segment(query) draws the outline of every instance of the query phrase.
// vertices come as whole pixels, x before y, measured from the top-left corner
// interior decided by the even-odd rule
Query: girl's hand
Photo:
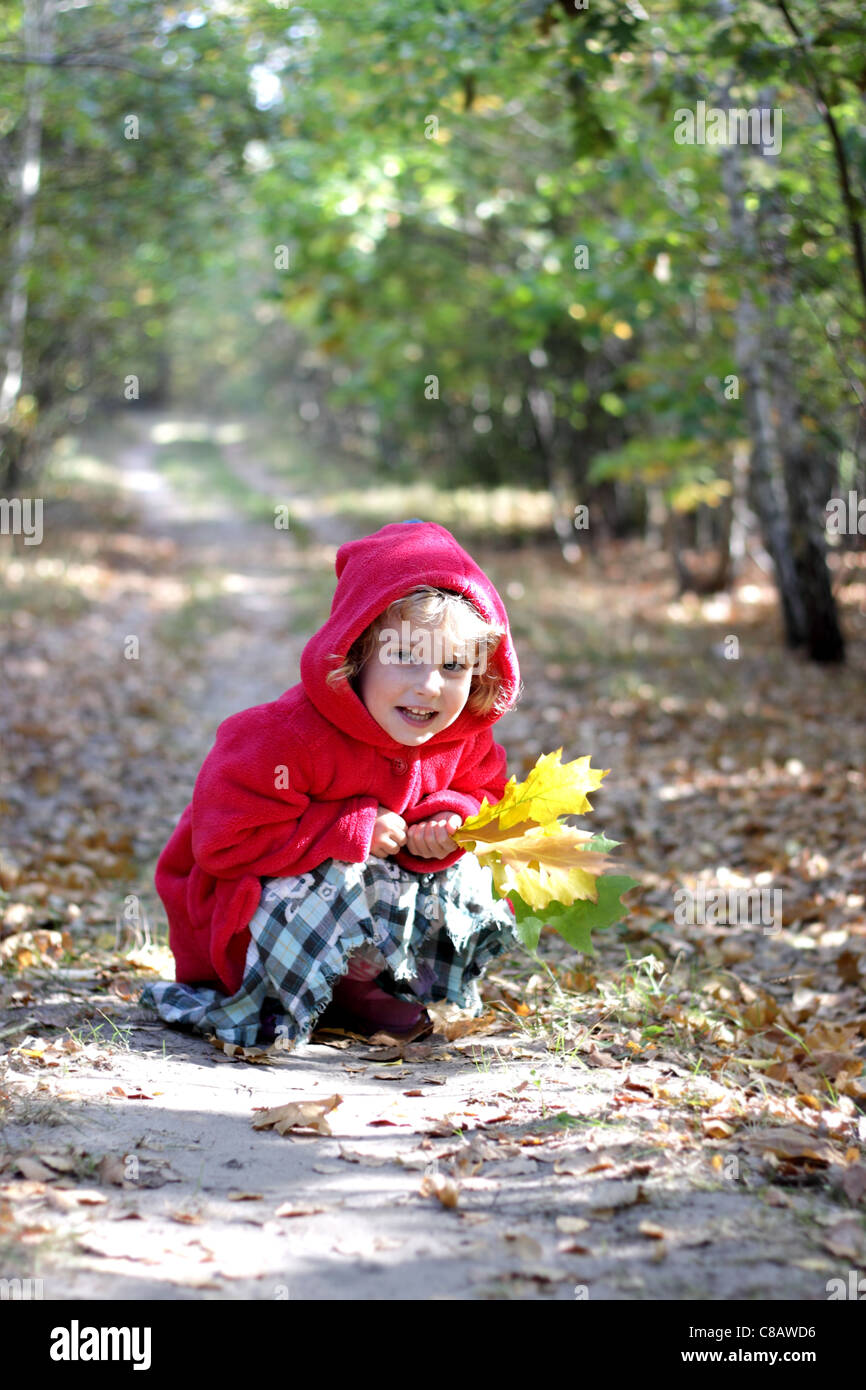
[[[444,816],[432,817],[427,820],[415,823],[407,828],[406,845],[407,851],[417,857],[434,858],[442,858],[459,848],[449,832],[458,828],[462,823],[462,817],[455,812]]]
[[[386,807],[380,804],[371,839],[370,854],[376,857],[386,857],[396,852],[406,843],[407,835],[406,822],[399,814],[392,812]]]

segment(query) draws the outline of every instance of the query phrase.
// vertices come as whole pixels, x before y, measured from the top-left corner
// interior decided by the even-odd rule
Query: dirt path
[[[160,920],[149,874],[223,716],[273,697],[296,680],[306,611],[322,613],[345,523],[319,522],[303,545],[213,496],[204,516],[154,467],[153,420],[144,416],[119,458],[130,513],[126,525],[94,542],[93,604],[58,634],[45,624],[22,627],[8,646],[11,678],[31,706],[10,746],[19,769],[36,777],[41,806],[10,839],[5,886],[33,883],[36,859],[45,860],[46,890],[19,894],[24,907],[5,924],[45,936],[11,952],[0,1005],[7,1115],[0,1160],[0,1247],[4,1277],[42,1277],[47,1299],[440,1299],[826,1299],[828,1281],[866,1263],[862,1195],[864,1116],[846,1096],[822,1107],[799,1104],[781,1083],[702,1062],[685,1035],[647,1045],[634,995],[685,1010],[691,997],[688,928],[665,963],[652,953],[630,965],[628,998],[586,999],[583,1011],[524,960],[488,978],[489,1012],[478,1028],[451,1022],[423,1043],[398,1048],[339,1039],[253,1060],[229,1057],[201,1038],[163,1028],[137,1002],[148,954],[142,927]],[[253,1129],[260,1107],[336,1096],[330,1135]],[[89,908],[81,917],[51,889],[50,863],[69,869],[68,853],[79,854]],[[282,502],[285,488],[234,444],[223,451],[230,468],[261,494]],[[547,714],[538,695],[502,731],[505,744],[530,749]],[[611,766],[620,736],[615,720],[595,730],[595,763]],[[119,952],[96,942],[93,932],[125,917],[130,930]],[[604,949],[596,973],[623,979],[622,941]],[[506,1006],[543,998],[550,1006],[541,1023]],[[69,758],[70,776],[57,773],[57,729]],[[139,656],[123,660],[123,643],[137,638]],[[595,976],[569,983],[593,993]],[[545,667],[536,652],[523,674]]]

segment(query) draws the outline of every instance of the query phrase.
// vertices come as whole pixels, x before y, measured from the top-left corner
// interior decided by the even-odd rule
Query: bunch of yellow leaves
[[[625,876],[604,875],[611,862],[607,853],[618,843],[562,823],[560,816],[582,814],[592,809],[587,794],[597,789],[608,772],[591,768],[589,756],[561,764],[562,748],[541,756],[522,784],[511,777],[499,802],[491,806],[485,798],[479,810],[452,833],[452,839],[490,866],[496,891],[511,902],[516,914],[518,933],[530,949],[535,949],[542,924],[552,924],[575,948],[591,952],[590,929],[610,925],[625,914],[619,896],[637,882]]]

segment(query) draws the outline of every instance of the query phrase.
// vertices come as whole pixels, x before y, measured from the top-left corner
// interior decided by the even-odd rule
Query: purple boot
[[[319,1024],[344,1027],[348,1030],[372,1033],[380,1029],[399,1035],[412,1032],[429,1019],[422,1005],[399,1000],[381,989],[374,982],[384,966],[358,952],[351,957],[347,973],[335,983],[331,1002],[320,1018]]]

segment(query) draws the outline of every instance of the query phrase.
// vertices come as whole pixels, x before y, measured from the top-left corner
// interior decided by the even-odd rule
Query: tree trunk
[[[17,181],[15,221],[10,238],[9,281],[3,316],[6,327],[2,384],[0,388],[0,484],[5,490],[14,491],[21,482],[23,442],[16,425],[15,411],[22,392],[24,346],[28,308],[28,285],[35,240],[36,204],[40,179],[44,95],[50,68],[39,63],[27,68],[25,79],[25,108],[23,120],[20,167]],[[55,0],[25,0],[23,22],[25,49],[28,54],[50,57],[53,51]]]
[[[747,551],[750,526],[752,518],[747,499],[749,458],[748,448],[744,440],[737,440],[734,445],[732,461],[732,475],[731,520],[729,542],[730,574],[732,579],[740,573]]]
[[[714,563],[698,570],[691,568],[684,555],[682,541],[682,516],[672,513],[670,532],[671,553],[678,580],[678,597],[687,592],[708,595],[727,590],[731,575],[731,540],[733,513],[733,503],[730,495],[721,503],[721,533],[716,543],[717,553]]]
[[[646,487],[646,512],[645,539],[650,549],[665,550],[671,541],[670,533],[671,521],[666,505],[663,491],[660,485],[647,482]]]
[[[866,244],[861,218],[862,200],[858,195],[850,166],[850,157],[835,117],[833,107],[841,103],[842,98],[837,89],[831,96],[832,86],[826,90],[812,55],[809,39],[798,25],[785,0],[775,0],[797,42],[810,83],[804,84],[814,97],[817,108],[827,128],[835,162],[841,200],[847,224],[856,277],[861,296],[860,339],[861,351],[866,342]]]
[[[824,507],[829,491],[820,498],[822,468],[817,444],[808,440],[801,422],[801,406],[793,392],[794,370],[784,331],[779,326],[779,309],[791,299],[790,280],[784,242],[775,225],[778,211],[772,196],[762,195],[760,229],[745,207],[740,145],[728,145],[722,149],[723,179],[730,208],[731,225],[738,252],[747,265],[765,265],[768,271],[770,316],[762,324],[748,286],[743,283],[736,311],[737,355],[746,386],[745,397],[752,444],[750,484],[752,504],[760,522],[765,543],[774,565],[787,643],[791,648],[805,647],[811,660],[843,661],[844,645],[826,560],[823,533]],[[761,104],[772,104],[772,95],[764,92]],[[726,93],[722,105],[731,104]]]
[[[826,504],[832,490],[833,472],[825,445],[816,431],[805,429],[801,402],[786,385],[795,375],[783,325],[785,312],[794,301],[786,241],[779,231],[780,205],[774,191],[764,196],[758,213],[759,235],[770,265],[768,296],[770,308],[769,340],[775,388],[775,420],[787,500],[791,541],[791,557],[797,578],[804,625],[803,642],[811,659],[821,662],[844,661],[845,648],[826,558],[824,523]]]
[[[799,583],[792,553],[792,542],[788,502],[783,480],[768,377],[765,347],[754,302],[749,291],[744,289],[738,302],[736,317],[737,353],[746,388],[746,410],[752,442],[749,483],[750,502],[759,521],[764,542],[773,562],[787,644],[793,648],[803,645],[806,639],[806,616],[799,590]]]
[[[574,517],[569,477],[559,464],[556,456],[554,411],[552,397],[548,391],[531,386],[526,392],[526,399],[540,454],[543,460],[552,502],[554,530],[563,556],[567,563],[574,564],[580,557],[581,549],[577,541],[573,523]]]
[[[815,661],[831,663],[845,661],[845,647],[826,558],[823,517],[828,493],[826,485],[822,486],[822,476],[828,471],[816,440],[804,434],[799,444],[789,443],[784,456],[786,481],[792,520],[792,551],[806,623],[805,642],[810,657]]]

